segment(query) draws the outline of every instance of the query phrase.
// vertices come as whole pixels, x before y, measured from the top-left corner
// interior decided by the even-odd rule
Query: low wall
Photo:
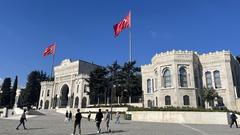
[[[89,118],[94,119],[95,119],[96,115],[96,111],[97,113],[99,108],[84,108],[85,109],[81,108],[83,109],[80,109],[80,113],[81,112],[83,117],[87,118],[89,113],[88,114],[89,110],[93,113],[91,113],[91,117]],[[64,116],[67,110],[73,112],[71,113],[75,115],[76,114],[76,110],[78,109],[73,109],[59,108],[61,109],[56,109],[56,112],[61,113],[62,113]],[[120,112],[126,112],[127,110],[127,108],[123,108],[121,107],[119,108],[113,108],[113,117],[115,117],[115,112],[119,111]],[[102,109],[104,115],[106,109],[109,109],[110,112],[110,108],[105,107],[101,107],[100,109]]]
[[[112,107],[99,107],[101,108],[84,108],[80,109],[82,113],[83,112],[90,112],[88,111],[94,112],[98,112],[99,109],[100,109],[104,112],[105,112],[107,108],[110,112],[111,108]],[[126,107],[113,107],[112,110],[114,112],[125,112],[129,109]]]
[[[226,112],[184,112],[178,111],[174,112],[168,111],[133,111],[131,112],[127,112],[128,114],[132,114],[132,120],[135,121],[155,122],[166,123],[177,123],[196,124],[222,124],[226,125],[230,123],[229,114]]]
[[[94,112],[98,112],[99,109],[100,109],[104,112],[105,112],[107,108],[110,112],[111,108],[109,107],[99,107],[101,108],[80,108],[80,112],[90,112],[88,111]],[[77,109],[78,108],[69,108],[71,109],[63,108],[59,108],[55,110],[57,111],[55,112],[62,113],[66,113],[67,110],[70,111],[70,109],[72,113],[75,113]],[[129,109],[126,107],[113,107],[112,110],[114,112],[125,112]]]

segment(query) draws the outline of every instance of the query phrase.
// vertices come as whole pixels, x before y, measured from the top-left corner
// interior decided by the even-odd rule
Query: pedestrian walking
[[[20,119],[20,123],[17,127],[16,129],[19,130],[19,127],[22,123],[25,131],[27,128],[25,126],[25,121],[27,121],[26,116],[26,110],[24,108],[23,114],[22,114]]]
[[[80,109],[77,109],[77,112],[75,116],[74,127],[74,129],[72,135],[75,135],[76,127],[78,126],[79,131],[79,135],[81,135],[81,122],[82,116],[80,112]]]
[[[69,116],[68,111],[66,111],[65,116],[64,122],[68,122],[68,114]]]
[[[100,133],[101,131],[100,126],[102,121],[103,115],[101,111],[101,109],[99,109],[99,113],[98,111],[95,118],[97,129],[97,133]]]
[[[232,126],[235,122],[236,128],[238,128],[237,122],[237,118],[238,118],[234,112],[232,112],[231,117],[230,115],[231,121],[230,128],[232,128]]]
[[[70,110],[68,117],[68,122],[71,122],[72,120],[72,112]]]
[[[104,119],[106,123],[106,128],[107,132],[108,132],[112,131],[109,129],[110,118],[110,114],[107,108],[104,118]]]
[[[89,110],[88,119],[89,123],[90,122],[91,116],[91,112]]]
[[[120,124],[120,113],[118,111],[115,116],[116,122],[115,120],[115,124]]]

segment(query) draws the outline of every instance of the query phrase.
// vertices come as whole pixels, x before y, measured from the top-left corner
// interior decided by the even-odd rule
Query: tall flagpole
[[[130,11],[130,22],[129,35],[129,62],[132,62],[132,34],[131,30],[132,24],[132,20],[131,9]],[[130,93],[129,98],[129,103],[131,103],[131,96],[132,96]],[[130,77],[128,74],[128,80],[127,80],[129,84],[129,82]],[[130,89],[128,86],[129,90],[130,90]]]
[[[54,49],[52,57],[53,55],[52,60],[51,74],[51,78],[53,78],[53,74],[54,64],[56,49],[56,42],[54,42]]]
[[[54,70],[54,64],[56,49],[56,43],[54,43],[55,48],[54,46],[54,52],[52,56],[52,61],[51,74],[51,79],[53,79],[53,80],[50,81],[54,81],[53,72]],[[55,98],[55,94],[54,96],[55,92],[54,93],[55,87],[54,89],[55,85],[53,83],[52,95],[51,100],[51,104],[50,108],[53,109],[53,107],[55,100],[54,102]]]
[[[129,62],[133,61],[132,60],[132,38],[131,27],[129,30]]]
[[[52,57],[52,61],[51,74],[51,78],[53,78],[53,72],[54,64],[55,52],[54,53]]]
[[[132,34],[131,30],[132,24],[132,14],[130,9],[130,23],[129,36],[129,62],[133,61],[132,60]]]

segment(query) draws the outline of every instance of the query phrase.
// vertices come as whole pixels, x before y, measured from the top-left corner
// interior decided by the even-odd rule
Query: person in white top
[[[116,119],[115,124],[120,124],[120,113],[118,111],[115,116]]]

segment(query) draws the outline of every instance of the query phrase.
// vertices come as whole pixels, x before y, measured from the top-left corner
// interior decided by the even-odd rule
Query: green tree
[[[134,99],[136,103],[137,101],[141,96],[142,95],[141,80],[140,68],[135,66],[136,62],[137,61],[133,61],[131,62],[126,62],[122,68],[121,77],[122,82],[124,87],[124,90],[127,92],[125,96],[127,96],[129,97],[129,101],[131,104],[132,100],[132,96],[134,95]]]
[[[219,97],[218,94],[214,88],[206,88],[205,86],[201,92],[201,96],[204,103],[205,102],[207,106],[205,107],[208,108],[209,108],[209,104],[210,102],[210,106],[213,107],[213,103],[216,97],[217,99]]]
[[[127,102],[128,98],[130,102],[139,102],[139,100],[142,96],[142,88],[141,79],[140,68],[135,66],[136,62],[134,61],[125,63],[124,66],[119,65],[116,60],[112,65],[107,66],[107,68],[100,67],[95,69],[95,70],[90,73],[90,77],[87,80],[89,84],[90,92],[89,91],[91,105],[92,104],[101,103],[106,103],[108,97],[112,103],[121,102],[119,103]]]
[[[13,84],[12,88],[10,92],[10,108],[13,108],[15,101],[16,93],[18,85],[18,75],[17,77],[16,75],[15,80]]]
[[[50,79],[50,78],[47,74],[42,71],[32,71],[28,76],[27,82],[26,84],[26,88],[23,90],[21,92],[18,105],[21,107],[26,106],[30,107],[31,106],[37,106],[39,99],[41,87],[40,83],[43,81],[49,81]]]
[[[5,107],[9,108],[10,106],[10,97],[11,83],[11,78],[5,78],[2,85],[1,92],[2,92],[0,100],[0,105],[1,107]]]
[[[117,62],[116,60],[112,65],[108,66],[107,65],[108,75],[108,84],[107,82],[108,87],[108,91],[107,95],[110,99],[112,103],[116,102],[117,101],[117,97],[121,96],[121,91],[122,91],[120,79],[121,78],[120,74],[121,70],[121,67]]]
[[[89,97],[90,95],[90,100],[91,104],[103,103],[104,102],[106,98],[107,82],[107,76],[108,72],[107,72],[106,68],[102,67],[98,67],[93,71],[91,72],[88,79],[85,80],[90,84],[88,84],[89,86],[90,91],[88,93]]]

